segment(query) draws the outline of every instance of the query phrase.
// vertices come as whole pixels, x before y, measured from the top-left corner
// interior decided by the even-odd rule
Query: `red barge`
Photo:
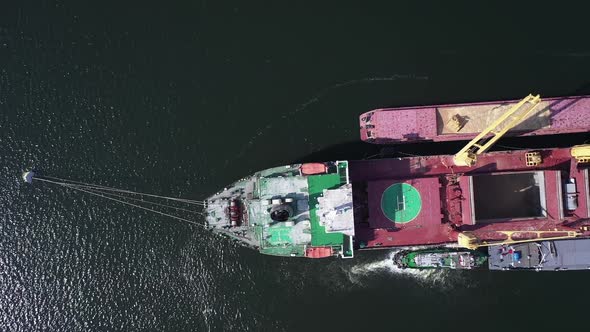
[[[377,109],[362,114],[359,118],[361,139],[366,142],[377,144],[392,144],[428,141],[434,142],[472,139],[495,119],[519,101],[517,100],[505,101],[425,106],[390,108]],[[586,132],[590,126],[590,96],[567,96],[569,97],[546,98],[541,102],[535,112],[528,115],[520,124],[509,131],[506,136],[522,136],[545,135]]]

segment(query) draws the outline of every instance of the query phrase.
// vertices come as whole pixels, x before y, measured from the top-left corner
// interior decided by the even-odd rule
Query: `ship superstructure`
[[[354,232],[352,188],[348,178],[348,164],[345,160],[336,162],[299,164],[277,167],[258,172],[237,182],[207,199],[207,225],[215,232],[227,235],[265,254],[283,256],[318,258],[332,256],[347,258],[353,257],[353,240]]]

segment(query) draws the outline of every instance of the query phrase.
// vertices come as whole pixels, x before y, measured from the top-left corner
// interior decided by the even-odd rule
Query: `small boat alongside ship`
[[[393,258],[394,264],[400,268],[425,269],[473,269],[483,267],[487,261],[487,255],[481,251],[476,250],[441,248],[432,248],[430,249],[408,250],[404,250],[396,253]]]

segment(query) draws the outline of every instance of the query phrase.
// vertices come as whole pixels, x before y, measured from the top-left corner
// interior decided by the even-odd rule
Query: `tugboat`
[[[427,269],[474,269],[484,266],[487,260],[487,255],[481,251],[464,249],[438,248],[432,249],[406,250],[396,253],[393,259],[394,263],[400,268]]]

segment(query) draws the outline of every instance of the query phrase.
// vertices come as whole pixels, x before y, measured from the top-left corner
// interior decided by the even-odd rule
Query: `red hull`
[[[530,151],[495,152],[481,155],[475,167],[461,167],[453,166],[452,156],[434,156],[356,161],[349,162],[349,174],[355,193],[354,203],[357,211],[355,217],[355,236],[358,243],[367,248],[426,245],[456,242],[459,232],[470,231],[482,240],[498,240],[505,236],[497,231],[584,231],[589,224],[588,170],[571,158],[570,149],[546,149],[536,151],[541,154],[543,161],[539,166],[527,166],[525,154]],[[421,207],[418,214],[410,221],[398,222],[387,216],[382,204],[385,190],[395,183],[407,183],[419,193]],[[576,183],[575,206],[566,204],[565,182],[571,179]],[[402,197],[396,204],[407,204]]]
[[[359,118],[361,140],[377,144],[391,144],[408,142],[470,140],[482,131],[486,124],[501,111],[517,101],[501,101],[477,103],[394,108],[378,109],[362,114]],[[577,96],[575,97],[545,98],[536,112],[519,126],[508,132],[506,136],[522,136],[559,134],[585,132],[590,128],[590,96]],[[463,114],[466,121],[466,126],[457,132],[447,128],[446,124],[449,118],[456,114]]]

